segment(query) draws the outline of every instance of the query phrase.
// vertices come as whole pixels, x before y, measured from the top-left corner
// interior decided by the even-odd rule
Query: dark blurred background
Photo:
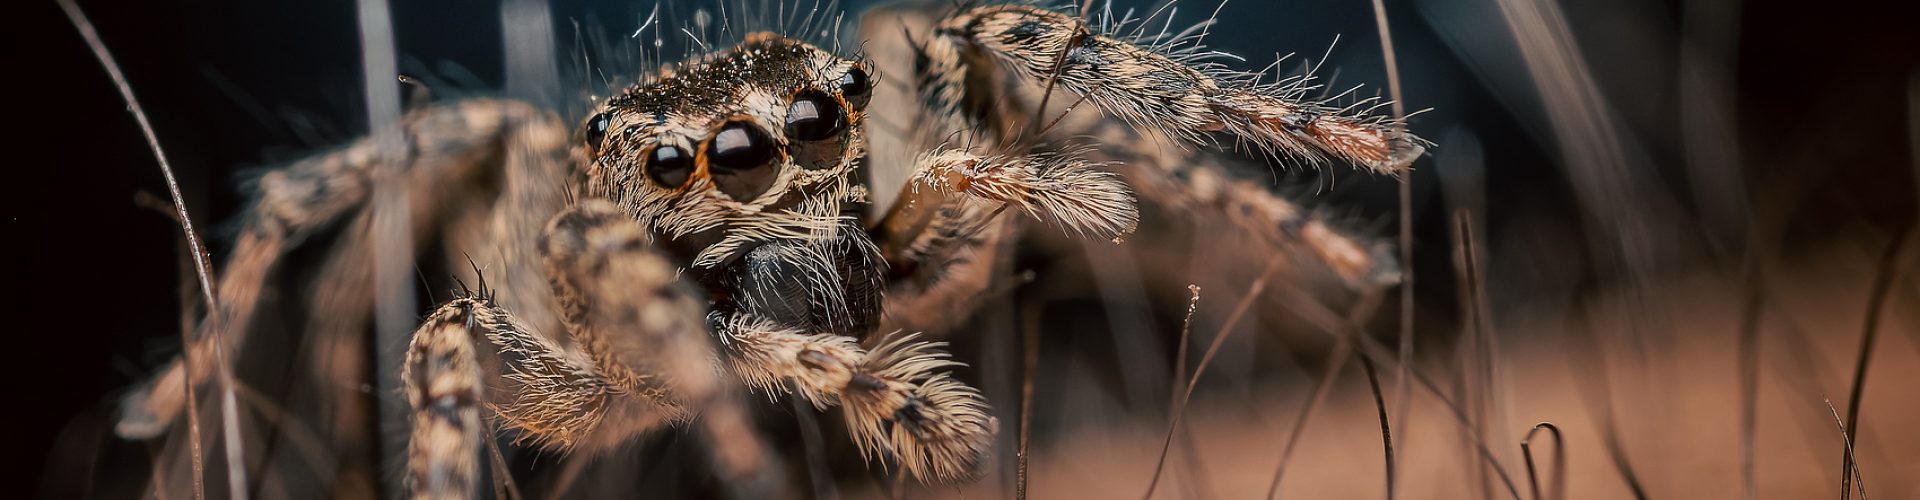
[[[1736,265],[1750,218],[1777,229],[1773,252],[1786,257],[1840,237],[1890,233],[1915,214],[1912,110],[1920,41],[1911,2],[1810,3],[1715,1],[1570,2],[1562,8],[1616,131],[1628,186],[1648,201],[1639,216],[1654,220],[1640,273]],[[135,192],[166,196],[157,166],[110,81],[53,1],[17,3],[11,94],[27,110],[7,146],[17,154],[0,200],[0,234],[17,344],[8,366],[16,458],[39,464],[63,429],[101,429],[116,396],[179,352],[177,228],[167,217],[134,204]],[[367,129],[353,1],[81,1],[147,109],[216,262],[223,261],[246,170],[271,167],[363,135]],[[1412,120],[1410,128],[1439,143],[1414,173],[1418,290],[1423,325],[1454,323],[1448,211],[1441,184],[1451,163],[1483,168],[1485,232],[1494,245],[1555,238],[1591,244],[1608,224],[1584,195],[1548,113],[1549,96],[1535,89],[1522,49],[1493,1],[1386,1],[1408,109],[1434,108]],[[1286,69],[1328,53],[1322,74],[1333,89],[1366,82],[1365,95],[1384,91],[1386,78],[1368,1],[1230,2],[1207,42],[1221,50],[1246,56],[1249,70],[1291,51]],[[402,73],[431,78],[437,91],[492,93],[504,84],[498,4],[489,1],[403,0],[392,5]],[[1311,203],[1332,207],[1381,236],[1393,234],[1395,187],[1390,180],[1337,168],[1281,171],[1291,184],[1334,186],[1314,194]],[[1517,262],[1501,273],[1502,294],[1521,297],[1606,279],[1604,257],[1516,252],[1556,264]],[[578,24],[618,34],[630,33],[651,11],[652,3],[553,1],[559,46],[570,49]],[[8,468],[13,488],[32,488],[44,476],[33,466]],[[1175,24],[1195,22],[1214,10],[1212,2],[1185,1]],[[1722,190],[1714,179],[1745,179]]]

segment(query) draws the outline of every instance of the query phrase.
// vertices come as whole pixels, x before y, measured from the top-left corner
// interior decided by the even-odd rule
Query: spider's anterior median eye
[[[819,141],[837,136],[844,129],[845,121],[840,105],[833,97],[817,91],[808,91],[797,96],[787,111],[785,130],[789,138],[804,141]]]
[[[595,115],[588,122],[586,128],[586,143],[588,147],[597,150],[602,146],[602,142],[611,124],[611,114],[603,112]]]
[[[738,171],[755,169],[765,166],[775,153],[773,142],[765,132],[750,124],[742,122],[731,122],[722,127],[709,144],[708,157],[710,164],[718,168]]]
[[[693,169],[693,162],[691,157],[678,147],[669,145],[663,145],[657,147],[649,154],[645,169],[647,175],[658,185],[669,188],[679,188],[687,182]]]
[[[775,144],[768,134],[751,124],[743,122],[731,122],[722,127],[709,143],[706,156],[714,182],[721,192],[737,200],[745,201],[757,197],[770,187],[777,174],[776,169],[768,168],[776,155]]]
[[[850,103],[857,107],[862,106],[867,100],[872,89],[870,78],[866,71],[858,67],[851,67],[836,82],[843,97]]]

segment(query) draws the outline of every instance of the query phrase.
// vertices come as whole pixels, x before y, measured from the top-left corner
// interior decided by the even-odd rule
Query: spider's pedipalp
[[[1140,219],[1130,187],[1102,165],[1082,160],[1077,150],[1041,152],[1026,156],[988,155],[960,149],[941,148],[919,155],[900,199],[878,226],[884,236],[880,246],[888,259],[906,259],[894,265],[915,264],[926,256],[945,252],[943,246],[958,240],[941,234],[978,232],[1001,207],[1015,207],[1035,218],[1056,223],[1069,233],[1094,239],[1113,240],[1132,233]]]
[[[478,328],[483,339],[491,343],[501,360],[499,378],[502,384],[492,384],[502,392],[488,396],[488,407],[502,417],[503,425],[521,432],[519,439],[553,449],[572,449],[582,444],[606,417],[617,389],[615,384],[595,371],[591,362],[575,352],[560,348],[521,325],[502,308],[475,299],[455,299],[429,318],[428,325],[444,314],[465,314],[465,324]],[[680,413],[680,408],[661,401],[657,419],[666,419]]]
[[[982,154],[962,149],[940,148],[918,155],[899,198],[877,226],[881,251],[896,279],[885,315],[893,326],[914,330],[944,331],[982,300],[999,244],[1011,242],[1017,224],[995,219],[1009,206],[1036,219],[1056,224],[1068,234],[1089,239],[1119,241],[1136,230],[1140,217],[1132,189],[1106,165],[1083,160],[1086,149],[1044,150],[1027,155]]]
[[[962,195],[1017,207],[1035,218],[1047,219],[1078,235],[1098,239],[1116,239],[1131,233],[1140,219],[1131,191],[1117,176],[1081,159],[1072,152],[1045,152],[1023,157],[983,156],[964,150],[935,150],[920,158],[909,189],[928,189],[951,195]]]
[[[839,404],[854,442],[868,458],[895,459],[903,469],[919,480],[944,483],[969,480],[982,475],[997,425],[979,391],[935,371],[957,365],[936,349],[940,344],[913,342],[913,336],[893,336],[870,351],[861,348],[852,338],[833,334],[812,334],[749,315],[737,314],[716,321],[734,372],[751,386],[771,394],[792,392],[820,408]]]

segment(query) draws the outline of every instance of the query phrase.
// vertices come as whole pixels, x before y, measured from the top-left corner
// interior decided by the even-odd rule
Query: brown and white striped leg
[[[821,408],[841,404],[845,422],[855,444],[867,457],[894,461],[908,474],[923,481],[945,483],[968,481],[983,474],[997,425],[979,391],[935,370],[959,365],[939,350],[943,343],[916,342],[913,335],[885,337],[873,350],[862,349],[853,337],[801,331],[743,313],[714,318],[732,371],[748,384],[768,394],[793,394]]]
[[[922,52],[928,57],[954,57],[963,64],[982,54],[1001,61],[1023,80],[1068,91],[1137,129],[1156,132],[1192,143],[1206,142],[1206,133],[1226,132],[1264,152],[1318,162],[1331,157],[1377,173],[1397,175],[1424,153],[1424,141],[1401,130],[1397,120],[1330,105],[1327,101],[1306,97],[1313,87],[1304,79],[1278,84],[1257,84],[1257,74],[1227,70],[1204,62],[1205,52],[1190,50],[1192,45],[1178,40],[1139,39],[1098,31],[1078,17],[1029,5],[999,5],[962,10],[940,22]]]
[[[500,416],[502,425],[519,432],[521,439],[544,448],[591,454],[611,450],[643,432],[687,420],[697,412],[728,472],[746,472],[760,460],[758,441],[740,411],[721,389],[702,316],[704,308],[664,258],[651,251],[643,228],[609,203],[591,199],[556,216],[538,242],[572,347],[566,349],[535,333],[495,302],[496,292],[482,288],[439,308],[416,333],[406,363],[407,395],[414,410],[412,436],[409,446],[409,489],[416,498],[461,498],[473,493],[479,454],[490,435],[480,422],[481,404]]]
[[[476,344],[483,344],[473,308],[483,306],[473,299],[461,299],[440,308],[416,331],[406,357],[403,374],[407,399],[413,409],[409,442],[407,485],[412,498],[470,498],[479,492],[479,468],[482,440],[488,436],[480,414],[483,397],[483,378]]]
[[[762,458],[756,432],[750,426],[742,408],[731,397],[719,375],[704,316],[706,307],[688,284],[679,280],[675,267],[651,246],[651,238],[641,225],[610,202],[591,198],[555,217],[538,245],[572,343],[625,399],[649,402],[654,408],[605,423],[592,439],[580,444],[596,451],[616,446],[662,419],[683,420],[695,413],[726,473],[745,473],[755,469]]]
[[[586,356],[559,347],[530,330],[492,300],[492,292],[483,288],[444,304],[427,317],[412,339],[403,366],[404,391],[412,410],[406,485],[412,498],[471,498],[478,490],[479,469],[486,443],[494,434],[485,425],[482,408],[497,413],[504,425],[519,432],[522,439],[553,448],[566,449],[601,436],[607,426],[634,427],[635,422],[608,423],[652,410],[654,425],[678,413],[674,408],[635,408],[652,402],[629,399],[619,387],[596,370]]]
[[[512,299],[544,305],[548,293],[530,256],[540,227],[563,204],[568,128],[557,116],[520,102],[481,99],[429,106],[409,113],[400,129],[405,135],[402,157],[385,157],[373,137],[265,174],[254,183],[255,196],[228,262],[220,271],[217,294],[221,309],[208,312],[222,330],[230,353],[242,353],[263,291],[285,255],[324,230],[343,232],[312,305],[330,311],[322,321],[349,325],[310,325],[315,330],[358,332],[371,308],[371,252],[367,235],[368,207],[375,184],[401,182],[410,193],[413,236],[422,240],[444,234],[456,243],[447,248],[454,255],[464,252],[486,262],[506,263],[494,281],[510,283]],[[183,407],[186,383],[204,384],[209,372],[203,369],[189,374],[178,358],[145,387],[127,396],[116,432],[130,438],[151,437],[165,431]],[[552,322],[536,308],[524,307],[543,328]],[[202,335],[198,344],[186,348],[210,352],[210,336]],[[469,200],[493,200],[492,205],[460,206]]]

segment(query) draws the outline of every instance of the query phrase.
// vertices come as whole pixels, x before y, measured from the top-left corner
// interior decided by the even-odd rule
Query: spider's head
[[[856,179],[866,152],[861,118],[875,81],[868,67],[799,41],[767,33],[755,33],[734,48],[670,68],[606,101],[585,123],[581,137],[591,160],[586,168],[591,188],[621,205],[696,267],[711,267],[756,244],[777,240],[820,241],[834,239],[866,201],[866,189]]]

